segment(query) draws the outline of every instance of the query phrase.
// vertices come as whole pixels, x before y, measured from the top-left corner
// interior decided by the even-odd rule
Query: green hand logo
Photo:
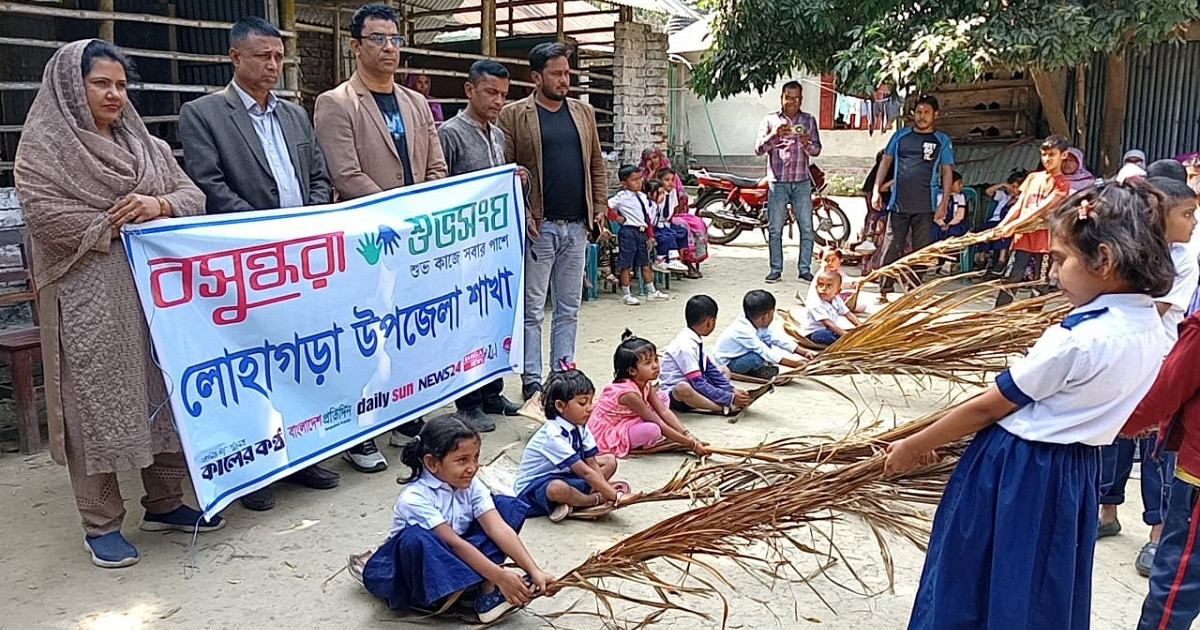
[[[380,238],[375,234],[368,233],[359,239],[357,251],[369,265],[375,265],[378,263],[382,249]]]

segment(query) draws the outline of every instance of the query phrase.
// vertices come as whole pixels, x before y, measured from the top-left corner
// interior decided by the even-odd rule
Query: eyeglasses
[[[377,33],[359,37],[359,41],[368,40],[376,45],[381,47],[388,43],[398,48],[404,46],[406,42],[405,37],[401,35],[387,35]]]

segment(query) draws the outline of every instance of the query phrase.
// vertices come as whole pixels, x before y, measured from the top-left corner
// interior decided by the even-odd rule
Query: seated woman
[[[80,40],[61,47],[48,62],[39,91],[29,111],[15,162],[15,181],[22,212],[33,246],[32,272],[37,286],[51,452],[54,461],[67,466],[85,534],[84,545],[95,565],[111,569],[136,564],[140,554],[120,533],[125,510],[117,479],[119,471],[140,470],[144,490],[142,530],[211,531],[225,525],[220,516],[208,521],[182,501],[187,468],[171,415],[162,373],[155,365],[146,323],[123,246],[117,240],[121,225],[204,213],[204,196],[180,168],[166,142],[151,136],[125,94],[132,64],[111,44],[98,40]]]

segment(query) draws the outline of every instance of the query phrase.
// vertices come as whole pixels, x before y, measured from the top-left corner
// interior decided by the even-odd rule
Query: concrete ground
[[[6,454],[0,460],[0,629],[55,628],[93,629],[298,627],[347,629],[461,624],[396,616],[343,573],[334,577],[349,555],[384,541],[397,491],[398,451],[379,441],[394,466],[384,474],[362,475],[336,457],[325,464],[343,475],[337,490],[316,491],[276,484],[277,508],[267,513],[251,513],[236,505],[226,510],[227,528],[198,538],[190,559],[190,535],[140,533],[140,484],[136,474],[120,475],[129,511],[124,532],[142,553],[141,563],[129,569],[105,570],[92,567],[85,553],[67,476],[45,453],[28,457]],[[903,628],[921,572],[923,554],[907,541],[889,540],[896,576],[891,590],[871,531],[851,518],[832,524],[833,537],[846,559],[807,583],[761,581],[720,560],[716,564],[737,589],[726,589],[729,628]],[[712,444],[735,447],[796,434],[844,435],[860,422],[909,420],[945,404],[947,394],[962,396],[944,385],[901,393],[890,379],[831,379],[827,382],[859,399],[856,408],[823,387],[791,384],[764,398],[735,425],[716,417],[684,417],[694,432]],[[736,317],[743,291],[759,286],[766,271],[766,249],[760,234],[747,234],[728,247],[714,247],[702,280],[674,282],[671,302],[625,307],[611,294],[583,306],[576,362],[600,385],[610,376],[612,351],[625,327],[665,345],[683,324],[682,305],[689,295],[707,292],[722,305],[719,327]],[[528,522],[521,536],[544,568],[559,575],[612,543],[687,507],[683,502],[634,505],[598,522],[569,521],[555,526],[543,518]],[[1126,532],[1097,544],[1092,627],[1103,630],[1134,627],[1147,586],[1131,565],[1149,530],[1138,522],[1137,498],[1121,512]],[[493,465],[514,470],[520,447],[536,426],[521,418],[500,420],[498,430],[484,437],[485,460],[505,451]],[[655,488],[668,479],[686,456],[668,453],[623,461],[618,475],[640,489]],[[507,618],[503,627],[517,629],[550,627],[544,616],[577,603],[579,611],[597,610],[589,596],[567,591]],[[686,601],[715,617],[667,616],[652,627],[720,628],[720,601]],[[784,307],[795,304],[793,296],[802,286],[792,271],[781,284],[767,285]],[[598,628],[601,622],[589,617],[565,617],[556,622],[565,627]],[[800,573],[812,573],[818,559],[792,554]],[[798,249],[793,242],[785,254],[793,271]],[[866,588],[855,585],[846,563],[864,580]],[[509,378],[508,395],[517,398],[516,378]],[[624,618],[640,620],[636,610]]]

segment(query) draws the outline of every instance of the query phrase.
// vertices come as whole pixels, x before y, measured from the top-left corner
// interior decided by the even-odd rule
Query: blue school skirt
[[[1053,444],[1023,440],[995,424],[978,433],[964,453],[949,482],[935,516],[929,548],[909,624],[909,630],[1085,630],[1089,628],[1093,557],[1097,531],[1100,448],[1079,444]]]
[[[968,227],[965,220],[957,224],[948,226],[945,230],[935,223],[932,228],[931,238],[933,242],[939,241],[954,236],[961,236],[967,233]]]
[[[434,532],[418,526],[408,526],[387,540],[368,560],[363,571],[363,582],[369,592],[386,600],[391,609],[400,610],[416,606],[424,609],[435,608],[440,600],[460,590],[480,584],[485,579],[457,556]],[[486,534],[476,520],[461,537],[493,562],[500,565],[507,556]],[[529,505],[513,497],[494,495],[493,499],[498,512],[505,522],[517,532],[521,530]]]
[[[518,498],[529,506],[526,517],[534,517],[547,516],[559,505],[547,499],[546,492],[548,485],[555,480],[561,480],[580,492],[586,494],[591,494],[594,490],[585,480],[572,472],[549,475],[526,487],[524,491],[518,495]]]

